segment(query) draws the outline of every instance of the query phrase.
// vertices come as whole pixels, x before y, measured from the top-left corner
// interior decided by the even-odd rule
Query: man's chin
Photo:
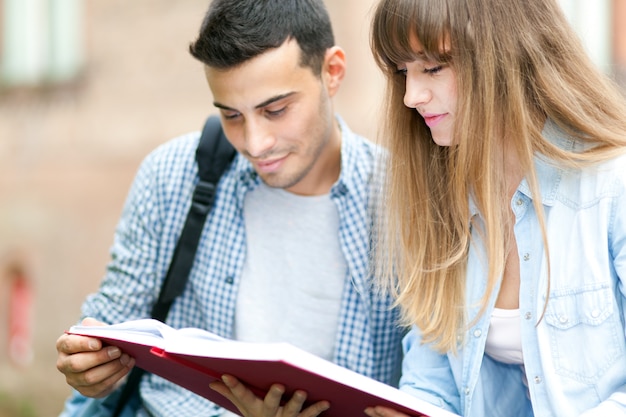
[[[281,189],[288,188],[293,184],[280,176],[275,174],[258,174],[262,180],[268,187],[275,188],[279,188]]]
[[[268,187],[280,189],[287,189],[291,188],[296,185],[300,182],[300,178],[295,179],[291,177],[287,177],[283,176],[282,176],[275,173],[271,174],[258,174],[259,176]]]

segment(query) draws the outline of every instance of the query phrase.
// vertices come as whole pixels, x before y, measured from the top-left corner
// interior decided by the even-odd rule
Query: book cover
[[[364,416],[363,410],[367,407],[381,405],[395,409],[411,416],[450,417],[458,416],[390,386],[325,360],[287,343],[252,343],[225,339],[201,329],[175,329],[152,318],[105,326],[73,326],[67,333],[96,337],[108,344],[117,346],[123,351],[135,358],[137,366],[162,377],[238,414],[236,407],[227,399],[209,388],[209,384],[225,374],[233,375],[262,398],[273,383],[281,383],[286,387],[285,398],[290,398],[295,390],[301,389],[307,392],[307,405],[323,400],[330,401],[330,408],[321,415],[327,417]]]

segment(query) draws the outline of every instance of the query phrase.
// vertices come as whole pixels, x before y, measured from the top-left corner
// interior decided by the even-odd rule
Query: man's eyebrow
[[[297,92],[294,91],[278,95],[270,98],[256,105],[254,109],[259,109],[269,105],[275,102],[296,94]],[[235,109],[225,105],[218,102],[214,102],[213,105],[218,108],[225,110],[234,111],[238,111]]]
[[[236,111],[236,109],[231,108],[220,103],[214,101],[213,104],[216,107],[223,110],[232,111]]]
[[[279,101],[290,96],[295,94],[297,92],[293,91],[287,93],[278,95],[270,98],[259,104],[254,107],[257,109],[259,109],[269,105],[277,101]]]

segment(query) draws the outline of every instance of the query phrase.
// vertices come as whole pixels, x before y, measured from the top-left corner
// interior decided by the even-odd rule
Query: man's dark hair
[[[288,39],[295,39],[301,50],[300,64],[304,67],[310,67],[316,75],[320,74],[326,50],[334,45],[334,38],[330,18],[322,0],[213,0],[204,19],[197,40],[190,45],[190,52],[194,57],[210,67],[225,69],[237,66],[271,49],[279,47]]]

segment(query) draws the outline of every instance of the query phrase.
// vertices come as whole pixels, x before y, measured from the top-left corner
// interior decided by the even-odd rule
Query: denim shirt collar
[[[542,204],[549,207],[554,205],[557,196],[560,183],[564,173],[564,168],[558,167],[555,161],[553,161],[542,155],[535,155],[535,167],[539,184],[539,190]],[[542,132],[543,137],[553,145],[563,150],[570,151],[574,151],[577,146],[577,142],[556,125],[551,119],[547,119]],[[517,190],[532,199],[532,194],[530,187],[526,178],[524,178]]]
[[[542,204],[549,207],[553,205],[557,196],[560,183],[564,172],[563,168],[557,167],[556,163],[541,155],[536,155],[534,159],[535,163],[535,167],[539,184],[539,190]],[[577,142],[556,125],[551,119],[547,119],[541,134],[552,144],[561,149],[571,151],[576,148]],[[518,188],[519,192],[532,199],[532,193],[527,179],[523,178]],[[480,213],[473,198],[470,197],[469,206],[470,214],[470,218]]]

